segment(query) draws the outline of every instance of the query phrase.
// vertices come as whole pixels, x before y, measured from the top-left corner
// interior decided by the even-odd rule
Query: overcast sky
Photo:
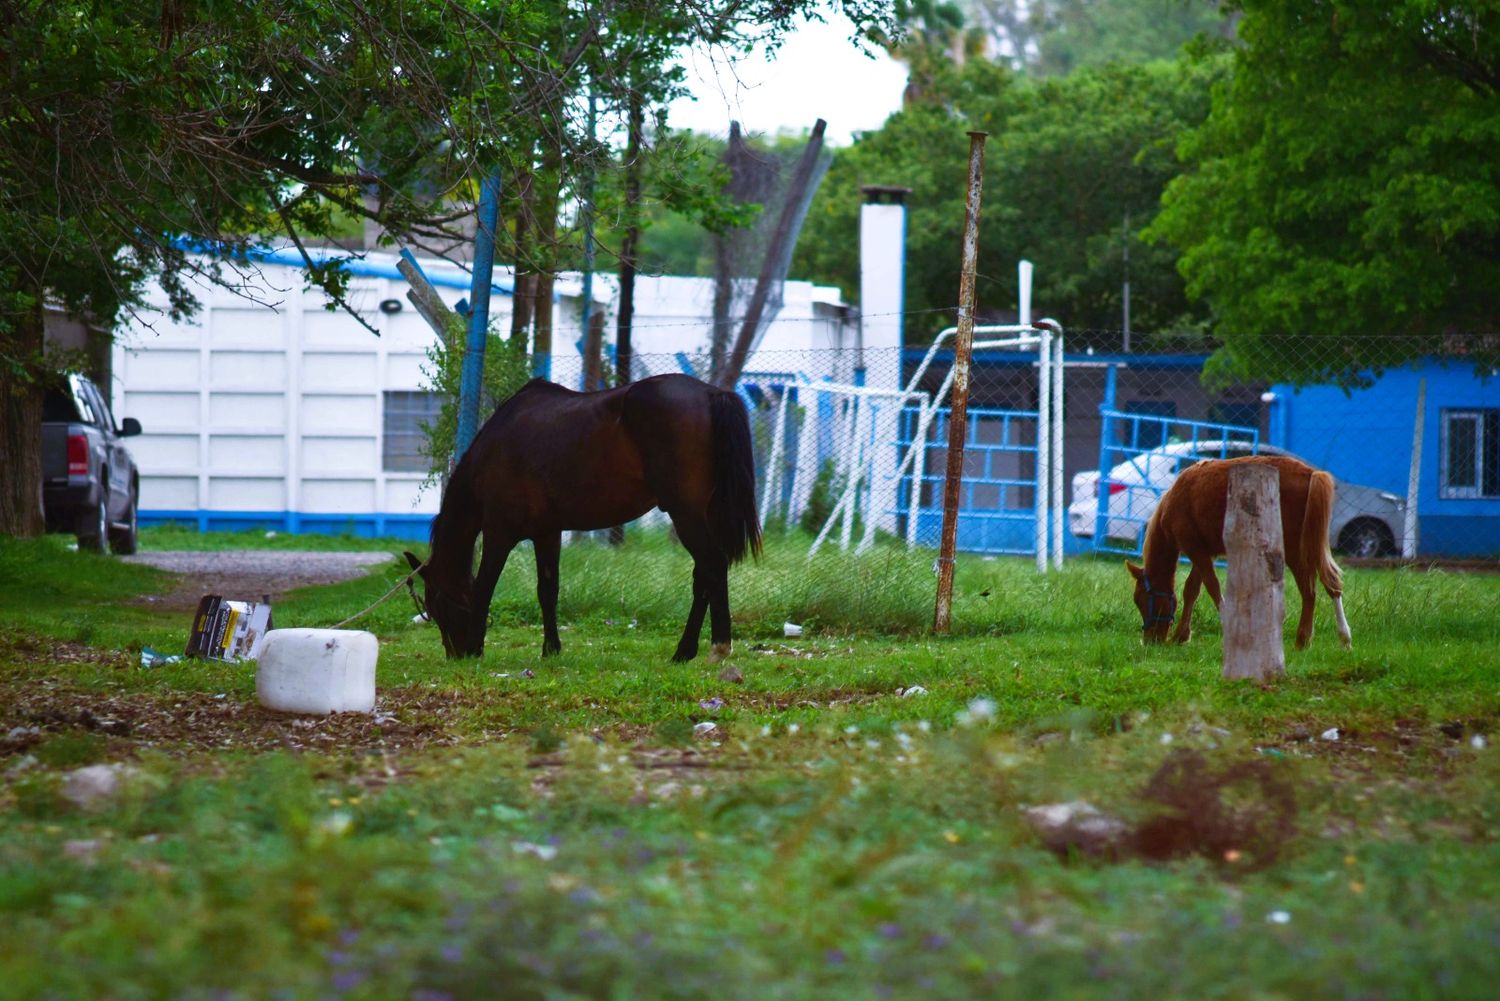
[[[828,23],[804,22],[786,40],[773,59],[758,53],[730,66],[722,52],[695,51],[686,58],[689,85],[696,100],[681,99],[668,106],[671,126],[722,136],[727,135],[730,119],[738,119],[747,131],[774,133],[780,130],[808,131],[819,116],[827,121],[826,142],[835,145],[849,145],[853,132],[878,128],[899,106],[906,81],[905,68],[879,49],[873,59],[850,43],[851,24],[841,16],[830,16]]]

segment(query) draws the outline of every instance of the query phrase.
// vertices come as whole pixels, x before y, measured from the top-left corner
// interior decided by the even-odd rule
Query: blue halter
[[[1170,625],[1175,615],[1176,599],[1173,590],[1162,591],[1154,590],[1148,578],[1143,571],[1140,581],[1147,598],[1147,605],[1143,629],[1164,623]],[[1158,599],[1166,609],[1164,613],[1156,611]]]

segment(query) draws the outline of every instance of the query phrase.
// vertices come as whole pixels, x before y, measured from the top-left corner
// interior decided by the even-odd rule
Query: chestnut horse
[[[1280,503],[1286,565],[1296,581],[1301,597],[1301,613],[1296,636],[1296,647],[1303,650],[1312,639],[1316,576],[1333,602],[1342,645],[1350,647],[1350,632],[1342,601],[1342,576],[1329,550],[1328,529],[1334,498],[1333,476],[1291,457],[1256,455],[1232,459],[1202,461],[1184,470],[1161,499],[1147,525],[1141,566],[1125,563],[1135,581],[1134,600],[1143,620],[1143,638],[1147,643],[1164,642],[1176,611],[1175,578],[1179,556],[1186,556],[1192,567],[1183,589],[1183,607],[1173,640],[1184,644],[1191,635],[1191,614],[1201,585],[1205,585],[1216,608],[1221,608],[1221,594],[1213,560],[1227,551],[1223,538],[1230,473],[1237,464],[1273,465],[1279,471]]]
[[[750,551],[759,556],[761,538],[756,509],[751,431],[745,406],[737,395],[684,375],[662,375],[604,391],[579,393],[540,379],[532,380],[495,410],[454,470],[431,528],[431,553],[426,563],[404,554],[424,583],[426,613],[438,627],[449,658],[482,655],[490,601],[510,551],[521,540],[533,541],[537,570],[537,592],[543,620],[543,656],[561,651],[556,618],[562,531],[593,530],[624,524],[658,506],[669,515],[679,540],[693,557],[692,604],[673,660],[691,660],[697,653],[705,609],[711,614],[712,657],[728,656],[731,638],[727,569]],[[477,575],[473,571],[476,540],[482,532],[484,544]]]

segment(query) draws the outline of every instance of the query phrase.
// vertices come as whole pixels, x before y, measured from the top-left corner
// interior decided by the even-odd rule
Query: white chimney
[[[901,380],[900,350],[903,346],[904,266],[906,219],[905,197],[911,190],[905,187],[870,185],[862,188],[865,198],[860,217],[861,315],[861,348],[857,378],[863,379],[868,368],[870,384],[886,388],[898,388]]]
[[[905,198],[910,188],[872,185],[861,188],[864,196],[860,220],[861,313],[859,350],[856,360],[855,382],[878,389],[897,390],[903,388],[903,330],[906,216]],[[872,456],[864,515],[867,524],[896,533],[896,448],[877,448]],[[871,397],[861,405],[870,407],[875,441],[896,442],[901,399]]]

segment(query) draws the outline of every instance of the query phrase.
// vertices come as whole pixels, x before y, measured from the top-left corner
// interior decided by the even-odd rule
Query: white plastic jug
[[[257,694],[260,704],[275,711],[305,714],[323,714],[337,712],[371,713],[374,708],[378,641],[372,633],[353,630],[290,628],[270,630],[266,635],[257,670]]]

